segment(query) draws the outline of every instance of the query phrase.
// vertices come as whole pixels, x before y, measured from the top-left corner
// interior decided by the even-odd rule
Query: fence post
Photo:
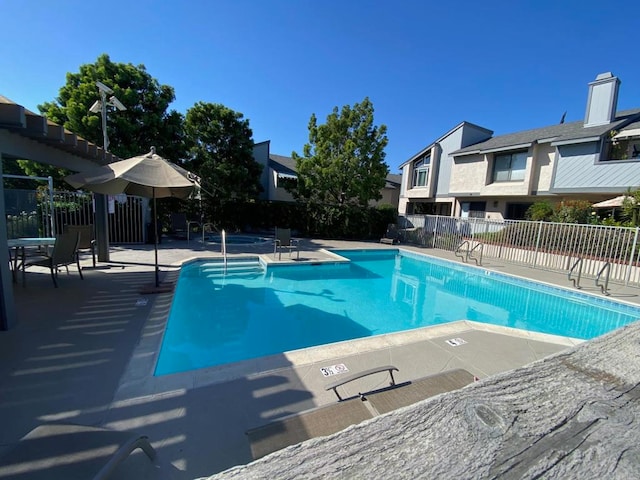
[[[638,235],[640,228],[636,226],[635,233],[633,243],[629,256],[629,260],[627,265],[627,269],[625,281],[625,286],[628,286],[630,281],[631,271],[632,270],[636,247],[638,239]]]
[[[535,268],[537,261],[538,254],[541,235],[541,233],[543,222],[541,219],[539,222],[539,226],[537,235],[536,244],[534,252],[533,264],[533,268]]]
[[[61,232],[56,231],[54,223],[53,213],[54,211],[54,199],[53,180],[52,176],[48,176],[47,179],[48,184],[49,202],[49,211],[50,213],[49,218],[49,222],[48,226],[49,232],[45,232],[45,236],[49,236],[50,237],[56,234]]]

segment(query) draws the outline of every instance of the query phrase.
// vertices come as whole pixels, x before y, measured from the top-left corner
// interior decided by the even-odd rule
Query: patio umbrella
[[[155,153],[155,147],[151,147],[150,153],[123,160],[65,177],[65,181],[75,188],[83,188],[97,193],[113,195],[122,193],[152,198],[154,203],[154,212],[156,212],[156,198],[174,197],[185,199],[191,194],[198,179],[194,174],[168,161]],[[155,278],[155,286],[159,288],[158,243],[157,212],[154,216]]]
[[[623,196],[618,196],[611,199],[606,200],[596,203],[591,206],[594,208],[613,208],[620,207],[623,205],[625,198],[632,198],[625,195],[621,195]]]

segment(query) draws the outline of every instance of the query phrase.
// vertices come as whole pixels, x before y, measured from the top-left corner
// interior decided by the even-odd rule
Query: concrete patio
[[[571,339],[529,333],[465,321],[430,328],[312,348],[226,366],[158,377],[152,374],[173,294],[140,294],[140,289],[153,283],[153,245],[111,246],[111,269],[85,270],[82,282],[76,272],[60,273],[60,288],[55,289],[46,270],[28,272],[26,286],[14,285],[19,326],[0,335],[0,455],[41,422],[58,421],[136,431],[148,435],[159,456],[153,464],[138,451],[123,463],[113,478],[188,479],[206,476],[252,461],[245,431],[278,417],[335,401],[333,393],[324,389],[327,379],[319,372],[322,366],[344,363],[353,372],[375,365],[393,364],[399,368],[398,381],[406,381],[452,368],[464,368],[481,378],[517,368],[577,344]],[[180,264],[188,258],[221,256],[216,245],[204,245],[197,239],[189,242],[164,239],[159,252],[162,277],[167,284],[175,281]],[[324,248],[391,248],[377,243],[303,240],[299,261],[331,260]],[[569,287],[567,276],[484,259],[484,267]],[[612,299],[640,304],[639,289],[611,284]],[[248,247],[229,247],[229,255],[260,254],[273,256],[271,243]],[[381,386],[387,379],[374,377],[368,385],[358,384],[350,393]],[[451,252],[406,247],[427,254],[453,259]],[[462,347],[451,347],[444,340],[461,336],[468,342]],[[584,283],[583,291],[596,294],[597,289]],[[288,262],[296,259],[285,253],[281,259]],[[82,264],[89,267],[91,260],[87,256]]]

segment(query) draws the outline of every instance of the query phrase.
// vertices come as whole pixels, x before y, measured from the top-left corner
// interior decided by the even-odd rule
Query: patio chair
[[[124,461],[134,449],[141,448],[152,461],[156,454],[147,437],[133,433],[117,431],[109,429],[69,424],[46,424],[37,427],[21,439],[14,448],[7,451],[0,460],[0,479],[27,479],[31,480],[48,479],[90,479],[99,480],[106,479],[120,463]]]
[[[93,268],[96,268],[96,256],[95,249],[96,243],[94,235],[94,228],[92,224],[87,225],[66,225],[64,229],[65,233],[79,233],[80,237],[78,247],[78,252],[83,251],[90,250],[92,256]]]
[[[80,266],[78,253],[77,251],[80,238],[80,232],[73,233],[65,233],[56,236],[56,240],[52,251],[50,255],[45,255],[29,257],[24,258],[22,263],[23,271],[23,286],[26,282],[25,268],[32,266],[38,266],[50,268],[51,275],[55,288],[58,288],[57,278],[57,274],[60,267],[64,266],[69,273],[68,266],[75,263],[77,266],[80,278],[83,279],[82,271]]]
[[[297,258],[299,261],[299,240],[291,237],[291,229],[285,228],[287,229],[275,227],[274,252],[274,259],[277,252],[279,261],[281,258],[282,249],[289,249],[289,256],[291,259],[292,251],[295,249],[297,253]]]
[[[200,222],[188,219],[185,213],[180,212],[178,213],[173,212],[171,215],[171,225],[170,227],[173,234],[180,237],[185,236],[189,240],[191,235],[192,229],[199,230],[200,228]]]

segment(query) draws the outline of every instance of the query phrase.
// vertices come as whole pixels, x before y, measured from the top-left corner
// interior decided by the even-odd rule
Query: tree
[[[154,145],[160,154],[176,162],[184,157],[182,124],[183,116],[174,110],[168,111],[169,105],[175,99],[174,88],[161,84],[146,71],[144,66],[112,62],[107,54],[102,54],[95,63],[80,66],[79,73],[67,73],[66,84],[60,89],[58,98],[53,102],[47,102],[38,106],[40,112],[50,119],[82,137],[98,145],[103,146],[102,121],[100,113],[93,113],[88,110],[100,96],[95,81],[99,81],[113,89],[115,95],[125,106],[127,110],[114,112],[108,111],[107,129],[109,141],[109,150],[122,159],[145,153]]]
[[[205,188],[210,195],[203,195],[203,201],[209,206],[210,213],[220,218],[218,210],[223,203],[230,201],[246,201],[255,200],[262,189],[260,182],[262,167],[254,160],[252,134],[248,120],[243,120],[243,115],[220,104],[199,102],[187,111],[184,125],[188,149],[187,167],[201,177]]]
[[[352,204],[366,207],[370,200],[377,200],[381,198],[381,190],[384,186],[389,169],[384,161],[385,157],[384,149],[388,142],[385,124],[378,127],[373,125],[374,106],[367,97],[360,103],[356,103],[353,107],[343,106],[340,112],[336,106],[323,125],[318,125],[315,113],[311,116],[308,127],[309,131],[309,143],[303,146],[303,157],[293,151],[292,156],[296,161],[298,177],[298,185],[292,192],[296,198],[315,203],[332,204]]]

